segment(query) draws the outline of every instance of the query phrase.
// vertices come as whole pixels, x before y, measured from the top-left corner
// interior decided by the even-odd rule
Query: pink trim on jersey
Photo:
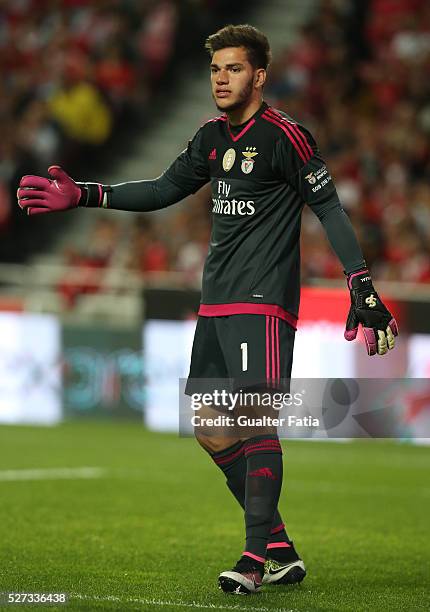
[[[310,146],[305,134],[301,131],[299,127],[296,123],[291,121],[284,117],[277,111],[271,107],[270,107],[265,111],[282,122],[285,122],[294,133],[299,141],[303,145],[305,154],[311,157],[313,156],[313,151],[311,146]]]
[[[265,558],[255,555],[252,553],[245,551],[244,553],[243,551],[243,556],[247,556],[259,562],[264,563],[265,563]]]
[[[263,114],[262,117],[263,119],[272,123],[283,130],[290,140],[295,148],[300,157],[304,163],[307,163],[307,160],[301,149],[298,144],[293,138],[291,134],[289,132],[286,127],[276,120],[269,116]]]
[[[266,315],[266,383],[269,384],[270,380],[270,358],[269,339],[269,329],[270,317]]]
[[[292,123],[288,124],[290,125],[292,129],[296,134],[298,138],[304,145],[307,150],[309,155],[309,159],[313,158],[314,153],[312,148],[309,144],[307,139],[303,132],[301,132],[299,128],[296,124],[290,124]],[[285,118],[284,121],[288,121]]]
[[[246,303],[236,302],[238,303],[216,304],[200,304],[198,315],[207,317],[236,315],[243,314],[251,314],[272,316],[277,317],[285,321],[295,329],[297,328],[297,317],[276,304],[259,304],[244,302]]]
[[[275,331],[276,353],[276,377],[278,384],[280,381],[280,352],[279,331],[279,320],[277,317],[275,320]]]
[[[348,278],[348,288],[351,289],[352,285],[352,283],[351,282],[354,277],[364,274],[370,275],[369,271],[366,269],[360,271],[349,275]]]
[[[272,362],[271,379],[272,383],[276,383],[276,368],[275,347],[275,321],[273,317],[272,316],[271,321],[272,326],[271,339],[272,358]]]
[[[210,119],[204,124],[203,125],[206,125],[207,123],[221,121],[227,121],[227,117],[224,115],[220,116],[218,116]],[[204,126],[200,126],[202,127]]]
[[[100,207],[102,203],[103,199],[103,193],[101,184],[98,184],[99,196],[98,208],[99,207]]]
[[[234,142],[238,141],[255,123],[255,119],[253,118],[248,122],[240,132],[236,136],[231,132],[230,125],[231,124],[227,123],[228,129],[230,136]]]
[[[267,545],[266,549],[283,548],[291,547],[291,545],[289,543],[285,542],[277,542],[275,543],[271,543]]]
[[[301,132],[296,124],[288,120],[281,115],[269,109],[268,108],[262,116],[266,120],[270,121],[282,129],[287,135],[299,154],[301,158],[305,163],[310,160],[313,155],[313,151],[308,142],[305,135]]]

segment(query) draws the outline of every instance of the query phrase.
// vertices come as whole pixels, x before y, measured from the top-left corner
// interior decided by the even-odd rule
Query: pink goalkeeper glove
[[[22,177],[17,191],[18,203],[20,207],[30,215],[52,212],[62,211],[77,207],[82,195],[80,187],[73,181],[61,167],[57,166],[50,166],[48,171],[53,180],[38,176],[32,175],[26,175]]]
[[[29,215],[41,214],[42,213],[64,211],[70,209],[75,208],[80,204],[86,206],[88,198],[88,191],[87,187],[91,185],[96,197],[95,199],[101,201],[103,197],[103,190],[101,185],[95,183],[91,184],[84,183],[82,188],[59,166],[50,166],[48,171],[52,179],[48,179],[43,177],[32,175],[26,175],[22,177],[17,191],[18,205]]]

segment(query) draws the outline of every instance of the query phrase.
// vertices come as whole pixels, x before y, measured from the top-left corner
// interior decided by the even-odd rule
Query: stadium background
[[[275,52],[265,99],[307,125],[315,135],[333,175],[341,200],[352,220],[378,288],[400,321],[402,336],[394,352],[380,360],[366,358],[363,345],[343,341],[343,329],[349,301],[341,269],[315,216],[305,209],[302,231],[302,277],[304,286],[294,366],[295,377],[361,377],[402,379],[406,392],[396,399],[395,413],[404,444],[383,442],[320,445],[295,441],[287,444],[285,505],[312,571],[306,590],[263,595],[254,609],[371,610],[428,609],[428,576],[423,569],[430,559],[427,516],[429,503],[427,435],[430,416],[429,393],[424,384],[416,394],[414,379],[430,378],[430,80],[430,5],[423,0],[269,0],[264,3],[217,0],[151,1],[20,0],[0,3],[0,424],[0,488],[6,502],[1,510],[2,572],[0,590],[69,590],[75,609],[176,609],[181,606],[225,605],[212,587],[218,570],[232,563],[241,545],[240,514],[227,497],[221,478],[191,441],[177,438],[177,430],[179,377],[186,377],[202,269],[210,230],[210,200],[207,188],[167,211],[143,216],[116,212],[84,211],[27,219],[16,205],[15,192],[21,174],[45,174],[50,163],[61,163],[76,179],[115,182],[157,176],[185,146],[197,127],[213,114],[203,42],[207,34],[228,22],[249,22],[266,32]],[[198,542],[205,536],[199,505],[214,522],[205,530],[217,543],[212,558]],[[172,562],[182,584],[159,581],[160,570],[171,557],[170,548],[178,559]],[[365,573],[370,559],[379,560],[378,578]],[[184,567],[197,559],[195,575],[190,579]],[[202,482],[214,482],[203,501]],[[324,504],[315,522],[314,506]],[[215,523],[221,504],[223,524]]]

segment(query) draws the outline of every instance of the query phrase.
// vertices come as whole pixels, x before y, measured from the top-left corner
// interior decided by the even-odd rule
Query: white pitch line
[[[79,467],[77,468],[49,468],[27,469],[4,470],[0,470],[0,481],[5,482],[41,480],[52,480],[75,479],[94,479],[103,477],[106,473],[105,469],[98,467]]]
[[[232,606],[212,604],[201,604],[195,601],[187,602],[180,600],[159,600],[151,598],[122,598],[114,596],[92,596],[75,593],[69,593],[70,599],[78,599],[84,601],[115,602],[125,604],[135,604],[165,607],[165,606],[174,607],[190,608],[214,610],[228,610],[250,612],[297,612],[296,610],[284,608],[277,608],[261,606],[257,607],[241,606],[237,604]]]
[[[369,494],[376,495],[383,495],[404,496],[405,494],[416,495],[426,497],[430,496],[430,488],[426,487],[391,487],[377,483],[369,486],[349,484],[345,482],[339,483],[333,483],[330,481],[320,481],[316,482],[310,481],[305,482],[294,479],[287,479],[285,485],[287,488],[290,484],[295,489],[308,491],[310,490],[322,493],[331,493],[363,495]]]
[[[304,481],[287,477],[284,481],[284,486],[287,490],[289,487],[297,489],[301,491],[310,491],[322,493],[332,493],[362,495],[370,494],[373,495],[390,495],[396,497],[407,494],[425,497],[430,497],[430,488],[417,486],[397,487],[378,484],[364,485],[358,485],[344,481],[340,482],[334,482],[327,480],[308,480]],[[132,469],[123,469],[119,468],[111,471],[112,477],[151,482],[155,480],[155,476],[146,474],[142,470]]]

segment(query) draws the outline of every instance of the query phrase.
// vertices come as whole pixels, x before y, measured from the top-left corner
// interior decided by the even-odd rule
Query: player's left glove
[[[363,333],[366,343],[368,355],[373,355],[377,353],[382,356],[395,347],[395,338],[398,334],[398,327],[395,319],[385,306],[378,295],[373,286],[369,271],[365,269],[360,271],[349,274],[347,280],[351,298],[351,305],[348,316],[344,336],[346,340],[350,341],[356,339],[359,323],[363,328]]]

